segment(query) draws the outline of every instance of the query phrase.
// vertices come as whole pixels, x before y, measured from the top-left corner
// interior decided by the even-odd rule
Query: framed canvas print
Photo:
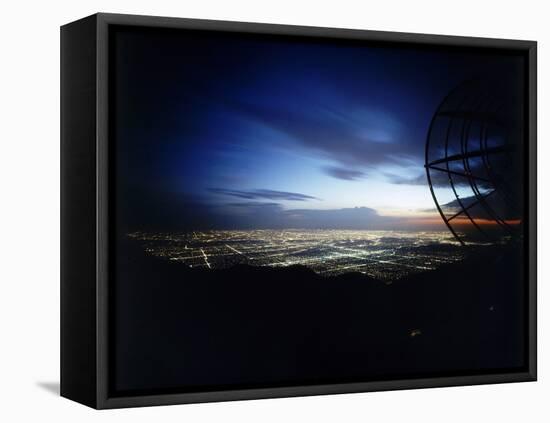
[[[61,395],[90,406],[105,408],[536,380],[536,42],[102,14],[97,14],[61,27],[61,243]]]

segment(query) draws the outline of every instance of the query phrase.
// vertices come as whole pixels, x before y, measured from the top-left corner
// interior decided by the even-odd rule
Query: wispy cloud
[[[362,179],[366,175],[361,171],[334,166],[327,166],[322,169],[326,174],[331,176],[335,178],[349,181]]]
[[[336,112],[321,105],[313,105],[308,108],[294,107],[277,108],[259,104],[241,103],[231,105],[234,111],[257,123],[262,124],[287,135],[303,148],[307,148],[314,154],[329,158],[343,166],[375,166],[388,163],[397,164],[407,161],[418,162],[421,158],[423,144],[416,139],[412,142],[406,141],[403,137],[404,126],[392,115],[384,112],[358,109],[352,105],[341,105],[341,110]]]
[[[264,189],[246,190],[236,190],[220,188],[210,188],[209,191],[216,194],[251,200],[256,200],[260,199],[269,200],[304,201],[313,200],[320,200],[319,198],[305,194],[290,192]]]
[[[269,202],[245,201],[247,202],[234,202],[223,204],[222,203],[221,207],[225,207],[250,208],[262,208],[264,209],[266,208],[283,209],[279,203]]]
[[[415,176],[404,176],[392,174],[385,174],[390,183],[400,185],[427,185],[427,177],[425,173],[420,174]],[[432,183],[435,185],[445,184],[446,180],[441,180],[437,179],[437,181],[432,179]]]

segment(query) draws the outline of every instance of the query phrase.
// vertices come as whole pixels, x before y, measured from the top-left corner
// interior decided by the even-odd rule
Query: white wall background
[[[520,421],[549,422],[550,367],[548,361],[550,305],[546,283],[550,274],[548,263],[550,249],[541,240],[550,240],[550,230],[546,221],[550,208],[547,185],[550,181],[549,121],[550,49],[549,12],[541,0],[504,1],[461,0],[453,1],[369,1],[233,0],[228,1],[202,0],[176,1],[163,0],[27,1],[3,2],[0,44],[0,199],[0,275],[0,421],[95,421],[276,422],[305,421],[448,422],[480,421],[513,422]],[[539,322],[539,382],[437,389],[161,407],[97,412],[56,396],[59,379],[59,44],[59,26],[97,11],[259,22],[538,40],[539,44]]]

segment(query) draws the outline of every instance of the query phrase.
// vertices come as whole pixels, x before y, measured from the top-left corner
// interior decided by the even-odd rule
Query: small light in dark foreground
[[[410,337],[413,338],[421,335],[422,333],[423,332],[419,329],[412,329],[410,333]]]

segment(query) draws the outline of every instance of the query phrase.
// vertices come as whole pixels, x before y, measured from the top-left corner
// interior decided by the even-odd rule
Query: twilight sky
[[[439,103],[450,90],[466,79],[493,72],[515,72],[518,58],[469,52],[346,43],[329,43],[303,38],[250,37],[246,35],[197,32],[148,31],[124,28],[114,36],[114,88],[118,222],[128,229],[160,227],[178,229],[282,227],[317,227],[391,229],[443,228],[427,186],[423,167],[425,142],[429,123]]]

